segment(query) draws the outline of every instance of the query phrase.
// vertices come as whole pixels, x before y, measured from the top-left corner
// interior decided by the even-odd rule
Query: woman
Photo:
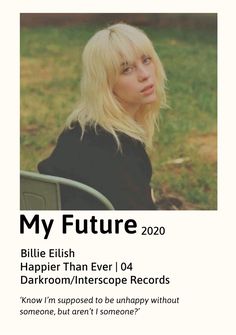
[[[115,209],[134,210],[155,209],[151,194],[150,182],[152,173],[150,161],[144,148],[151,148],[154,131],[160,108],[166,103],[165,84],[166,76],[160,60],[147,36],[140,30],[127,24],[119,23],[97,32],[86,44],[82,57],[81,95],[78,108],[68,118],[65,129],[59,138],[55,149],[49,158],[41,162],[38,167],[40,173],[55,175],[76,180],[86,184],[96,189],[105,195],[112,203]],[[62,192],[62,201],[63,209],[76,209],[78,202],[77,196],[71,190],[65,189]],[[99,209],[99,206],[90,199],[83,198],[82,209]]]

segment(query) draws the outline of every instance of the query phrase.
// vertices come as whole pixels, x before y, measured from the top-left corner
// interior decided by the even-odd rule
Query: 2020
[[[165,227],[161,226],[160,227],[156,226],[152,227],[152,226],[145,227],[147,226],[143,226],[142,229],[142,235],[164,235],[165,233]]]

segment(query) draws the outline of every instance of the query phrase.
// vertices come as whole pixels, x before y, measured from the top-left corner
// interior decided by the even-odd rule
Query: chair
[[[114,210],[114,208],[110,201],[103,195],[99,192],[91,187],[79,182],[64,178],[55,176],[45,175],[33,172],[21,171],[20,174],[20,210],[61,210],[61,186],[70,187],[91,196],[94,199],[105,209],[110,210]],[[79,203],[78,206],[79,209]]]

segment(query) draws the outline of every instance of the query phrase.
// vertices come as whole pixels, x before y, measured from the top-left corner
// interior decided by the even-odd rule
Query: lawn
[[[216,63],[216,33],[212,31],[185,29],[185,30],[143,27],[153,41],[166,70],[168,81],[168,100],[169,108],[161,112],[160,121],[160,130],[156,132],[154,148],[150,155],[153,167],[153,176],[152,185],[158,199],[172,196],[181,200],[185,209],[217,209],[217,155],[216,151],[217,133]],[[83,47],[88,39],[99,27],[85,25],[77,27],[59,27],[25,28],[21,29],[21,169],[35,171],[40,160],[48,156],[55,145],[57,137],[64,125],[65,120],[75,106],[78,98],[80,74],[80,57]]]

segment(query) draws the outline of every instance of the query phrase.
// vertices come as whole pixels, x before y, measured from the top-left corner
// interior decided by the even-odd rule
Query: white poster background
[[[1,140],[1,243],[1,334],[39,334],[107,334],[216,335],[232,335],[236,333],[235,320],[235,225],[236,221],[235,208],[235,125],[236,121],[235,110],[235,12],[231,1],[152,1],[134,2],[120,1],[110,5],[102,1],[67,1],[18,1],[1,4],[1,60],[0,64],[2,125],[0,134]],[[149,212],[135,211],[95,212],[96,218],[134,218],[138,223],[139,233],[132,235],[125,234],[106,236],[89,234],[85,236],[76,234],[73,229],[66,235],[61,234],[61,224],[62,212],[41,212],[41,217],[46,219],[53,218],[55,222],[48,240],[44,240],[42,234],[35,235],[30,231],[23,235],[19,235],[19,121],[20,117],[19,102],[19,12],[211,12],[218,13],[218,197],[218,211],[212,211]],[[86,263],[93,261],[101,263],[132,262],[135,274],[139,276],[155,276],[165,273],[172,281],[169,286],[131,285],[116,287],[104,286],[65,287],[58,285],[23,287],[19,283],[20,272],[19,268],[21,248],[37,248],[42,249],[55,248],[74,249],[78,254],[79,262]],[[151,297],[161,296],[180,297],[179,305],[155,305],[139,306],[135,316],[34,316],[20,317],[20,296],[41,297],[49,296],[54,297]],[[152,226],[158,225],[167,228],[165,236],[140,236],[141,226]],[[91,212],[74,213],[75,217],[82,219],[91,217]]]

